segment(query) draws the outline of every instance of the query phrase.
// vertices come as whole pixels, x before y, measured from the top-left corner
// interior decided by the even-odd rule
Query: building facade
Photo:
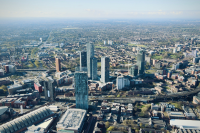
[[[52,78],[48,77],[47,77],[44,82],[44,88],[45,100],[47,100],[54,101],[55,97],[55,88],[53,82],[54,84],[54,80]]]
[[[97,80],[98,76],[97,78],[97,58],[93,57],[92,59],[91,57],[92,69],[92,80]]]
[[[88,78],[92,78],[92,67],[91,58],[95,57],[94,56],[94,45],[89,43],[87,45],[87,66],[88,74]]]
[[[59,72],[61,71],[61,66],[60,59],[59,58],[55,58],[56,66],[56,71]]]
[[[138,69],[138,73],[139,75],[143,75],[145,72],[145,51],[139,51],[137,55],[137,61]]]
[[[138,72],[138,66],[137,65],[133,65],[130,69],[130,75],[135,76],[137,76]]]
[[[101,57],[101,82],[105,83],[108,82],[109,82],[109,65],[110,67],[109,62],[110,61],[109,57],[103,56],[105,57]]]
[[[81,51],[80,54],[80,68],[85,67],[87,67],[87,52],[85,51]]]
[[[83,71],[76,71],[75,74],[75,88],[76,104],[76,108],[85,109],[87,110],[88,108],[88,79],[87,72]]]

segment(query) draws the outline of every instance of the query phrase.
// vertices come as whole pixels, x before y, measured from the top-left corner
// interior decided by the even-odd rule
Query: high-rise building
[[[141,75],[145,73],[145,51],[142,50],[138,52],[137,57],[138,73],[140,75]]]
[[[135,76],[137,76],[138,72],[138,66],[137,65],[133,65],[130,69],[130,75]]]
[[[75,88],[76,104],[76,108],[85,109],[87,110],[88,108],[88,76],[86,71],[76,71],[75,74]]]
[[[55,88],[53,82],[54,84],[54,80],[50,77],[47,77],[44,82],[44,88],[45,100],[47,100],[54,101],[55,97]]]
[[[80,54],[80,68],[85,67],[87,67],[87,52],[85,51],[81,51]]]
[[[56,71],[59,72],[61,71],[61,66],[60,59],[59,58],[55,58],[56,66]]]
[[[92,69],[92,80],[97,80],[98,76],[97,78],[97,58],[93,57],[92,59],[91,57]]]
[[[103,56],[105,57],[101,57],[101,82],[105,83],[108,82],[109,82],[109,61],[110,61],[109,57]]]
[[[92,67],[91,58],[95,57],[94,56],[94,45],[89,43],[87,45],[87,66],[88,74],[88,78],[92,78]]]

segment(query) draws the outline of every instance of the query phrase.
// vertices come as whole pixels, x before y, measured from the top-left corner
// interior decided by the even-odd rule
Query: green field
[[[161,56],[152,56],[152,59],[156,59],[159,60],[163,59],[163,56],[159,55]]]
[[[95,48],[107,49],[107,47],[101,46],[95,46]]]
[[[148,46],[137,44],[139,45],[135,44],[126,44],[129,46],[135,46],[142,47],[146,47]]]

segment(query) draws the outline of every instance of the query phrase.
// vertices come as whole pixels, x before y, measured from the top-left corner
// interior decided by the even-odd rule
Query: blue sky
[[[179,19],[200,19],[200,0],[0,0],[0,18],[11,17],[47,17],[54,18],[58,17],[59,18],[103,18],[110,19],[121,18],[134,19],[157,18],[164,19],[162,18]]]

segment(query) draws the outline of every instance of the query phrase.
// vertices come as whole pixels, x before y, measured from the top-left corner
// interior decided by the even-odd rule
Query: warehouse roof
[[[170,125],[173,126],[173,125],[179,128],[186,129],[196,129],[200,130],[200,121],[198,120],[185,120],[175,119],[171,119],[170,121]]]
[[[52,115],[50,114],[54,114],[53,113],[49,108],[45,106],[45,107],[40,108],[31,112],[27,114],[17,118],[13,120],[2,125],[1,124],[0,133],[8,132],[9,133],[16,132],[21,129],[28,126],[32,125],[38,121],[46,117]]]
[[[8,109],[8,107],[7,106],[3,106],[1,107],[0,108],[0,115],[4,114]]]

